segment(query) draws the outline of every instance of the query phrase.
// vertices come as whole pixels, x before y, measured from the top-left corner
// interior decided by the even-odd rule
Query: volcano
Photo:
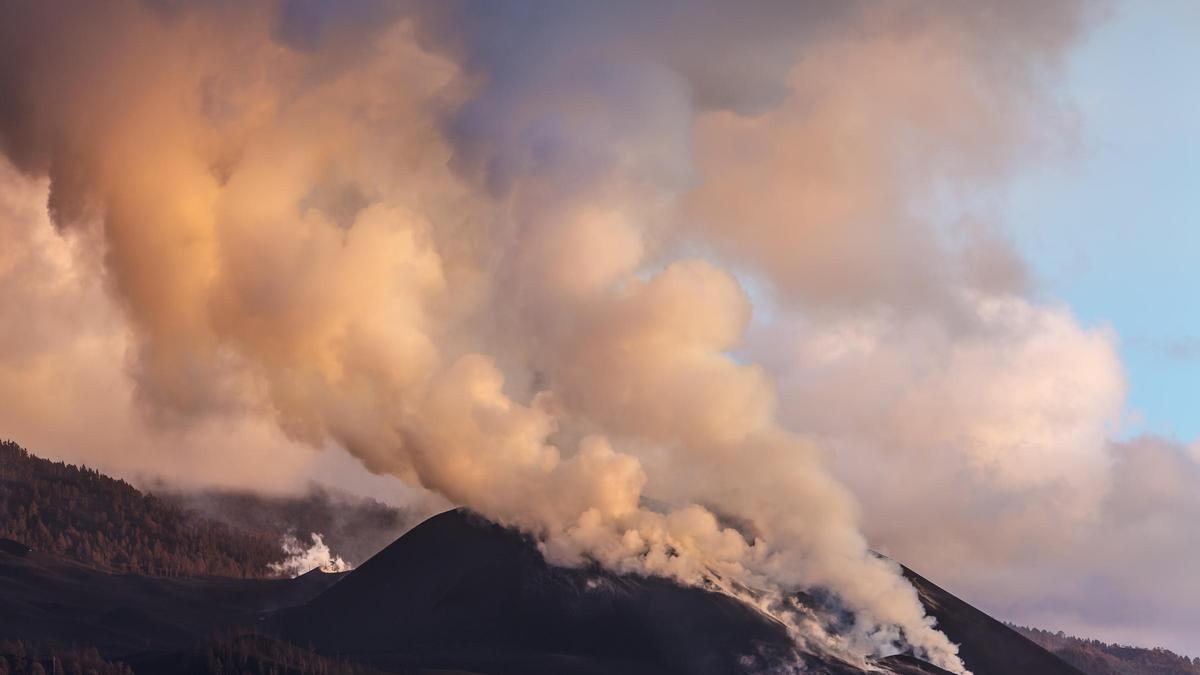
[[[381,665],[424,665],[499,673],[727,673],[758,670],[791,656],[791,641],[783,628],[736,599],[695,588],[684,588],[664,579],[618,576],[603,571],[556,568],[546,564],[534,544],[518,534],[463,511],[450,511],[424,522],[311,602],[286,616],[287,635],[295,641],[315,644],[339,654],[369,655]],[[833,669],[828,672],[859,672],[851,669]]]
[[[501,674],[709,674],[779,672],[785,663],[800,672],[838,674],[864,672],[862,668],[828,656],[797,652],[783,625],[736,599],[703,589],[683,587],[665,579],[615,575],[600,569],[565,569],[546,564],[533,541],[461,509],[440,514],[421,524],[305,605],[281,614],[284,631],[292,641],[316,644],[326,652],[366,659],[379,666],[400,668],[418,666]],[[952,640],[959,643],[966,665],[977,675],[1079,675],[1078,671],[999,622],[909,570],[905,570],[929,611]],[[897,655],[874,664],[878,669],[900,673],[939,673],[946,672],[909,655]]]
[[[481,675],[711,675],[794,672],[834,675],[864,673],[864,667],[822,654],[798,652],[783,626],[735,598],[700,588],[684,587],[665,579],[618,575],[599,569],[568,569],[548,565],[531,539],[460,509],[441,514],[421,523],[352,572],[341,574],[310,573],[292,580],[173,579],[107,572],[35,551],[11,541],[0,547],[0,637],[95,644],[107,658],[121,658],[139,673],[209,672],[185,668],[189,654],[216,632],[252,632],[260,639],[309,646],[322,656],[388,673],[475,673]],[[1037,645],[915,573],[906,572],[929,611],[959,648],[967,666],[977,675],[1080,675],[1077,671]],[[868,665],[874,671],[913,675],[946,672],[903,653]]]

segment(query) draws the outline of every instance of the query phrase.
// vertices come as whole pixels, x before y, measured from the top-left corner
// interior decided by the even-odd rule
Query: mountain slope
[[[1010,675],[1014,673],[1056,675],[1083,675],[1078,670],[998,621],[946,591],[906,567],[903,572],[917,590],[920,598],[928,613],[937,620],[937,626],[954,642],[960,645],[960,656],[975,675]]]
[[[421,663],[493,673],[747,673],[798,657],[812,674],[862,672],[842,662],[795,653],[783,628],[734,599],[693,588],[682,588],[666,580],[616,576],[599,570],[566,570],[548,566],[529,540],[462,511],[450,511],[426,521],[306,605],[285,614],[285,628],[290,638],[338,654],[354,654],[392,665]],[[1078,671],[1016,633],[919,576],[909,573],[923,600],[952,640],[962,643],[961,653],[974,674],[1080,675]],[[938,673],[945,672],[910,657],[887,658],[880,664],[900,673]]]
[[[809,674],[848,675],[864,671],[837,660],[795,653],[784,630],[737,600],[700,589],[681,587],[663,579],[617,576],[603,571],[554,568],[544,562],[534,545],[522,536],[456,510],[426,521],[351,573],[339,576],[314,572],[295,579],[245,580],[222,578],[176,579],[112,573],[35,551],[11,541],[0,542],[0,637],[96,645],[105,658],[125,660],[139,673],[176,673],[181,664],[196,664],[206,639],[251,630],[268,653],[309,655],[289,649],[283,641],[309,646],[340,663],[366,663],[387,673],[433,668],[492,675],[553,673],[557,675],[664,674],[707,675],[772,672],[772,667],[798,659]],[[912,576],[923,598],[953,640],[961,640],[965,662],[977,674],[1079,675],[1071,667],[917,575]],[[903,654],[879,662],[880,669],[904,675],[941,675],[945,672]]]
[[[0,637],[35,642],[81,643],[97,647],[103,655],[129,661],[140,653],[188,650],[198,641],[239,626],[256,626],[264,615],[287,606],[305,603],[337,580],[339,576],[314,572],[292,579],[171,578],[112,573],[53,555],[34,551],[10,540],[0,540]]]
[[[0,537],[16,540],[43,552],[56,553],[103,568],[161,576],[191,576],[214,575],[248,578],[270,576],[268,565],[282,557],[278,535],[250,532],[198,516],[94,470],[39,458],[12,442],[0,441]]]
[[[783,660],[791,653],[791,643],[783,629],[736,600],[699,589],[681,587],[662,579],[620,577],[598,570],[571,570],[547,566],[534,546],[519,535],[461,511],[450,511],[429,519],[354,571],[336,586],[284,618],[288,637],[333,653],[358,654],[389,665],[418,664],[495,673],[743,673]],[[826,669],[811,672],[847,673],[858,671],[830,663]]]

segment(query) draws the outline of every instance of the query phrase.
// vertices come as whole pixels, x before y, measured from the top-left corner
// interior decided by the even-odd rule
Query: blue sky
[[[1131,1],[1117,5],[1108,19],[1094,29],[1070,57],[1064,98],[1074,106],[1080,125],[1077,152],[1067,160],[1029,171],[1020,178],[1008,204],[1007,221],[1036,278],[1041,294],[1067,303],[1087,325],[1111,325],[1118,335],[1129,382],[1130,420],[1121,428],[1122,437],[1146,431],[1192,441],[1200,434],[1200,263],[1200,3],[1184,0]]]

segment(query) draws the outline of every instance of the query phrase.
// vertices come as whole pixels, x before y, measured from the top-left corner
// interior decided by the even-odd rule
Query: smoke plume
[[[155,487],[154,493],[185,508],[236,527],[273,536],[289,532],[319,532],[325,544],[340,555],[350,565],[360,565],[426,517],[433,514],[422,510],[394,507],[375,500],[317,486],[310,486],[306,492],[296,495],[265,495],[249,491],[209,490],[182,492],[173,491],[163,487]]]
[[[1072,3],[815,2],[689,3],[326,3],[319,0],[231,3],[119,0],[115,2],[16,2],[0,25],[0,147],[17,170],[48,183],[48,206],[60,237],[78,243],[71,264],[113,297],[129,333],[129,368],[143,412],[160,427],[186,427],[214,419],[267,419],[295,442],[344,448],[374,473],[390,474],[538,536],[550,560],[774,592],[822,586],[857,617],[835,648],[864,658],[911,647],[937,665],[963,673],[955,648],[936,628],[893,563],[870,554],[853,497],[832,474],[824,450],[780,423],[773,378],[740,352],[755,304],[768,295],[785,307],[894,307],[946,317],[972,331],[963,298],[1020,292],[1020,266],[988,228],[963,225],[954,246],[916,215],[920,201],[958,181],[991,180],[1038,143],[1041,78],[1082,20]],[[718,513],[749,523],[754,539],[721,524]],[[648,494],[677,507],[646,509]]]
[[[284,535],[280,547],[287,558],[277,563],[272,563],[268,566],[272,572],[293,577],[299,576],[315,569],[328,573],[346,572],[353,567],[339,556],[332,554],[330,547],[324,543],[321,533],[310,533],[311,545],[306,546],[304,541],[292,534]]]

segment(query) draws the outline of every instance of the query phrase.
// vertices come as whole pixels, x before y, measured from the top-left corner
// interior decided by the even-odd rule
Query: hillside
[[[245,675],[249,673],[269,675],[386,675],[385,672],[341,658],[322,656],[310,647],[301,647],[275,639],[269,636],[251,631],[213,640],[192,652],[168,655],[138,663],[138,673],[170,673],[174,675]]]
[[[94,645],[101,659],[141,675],[193,673],[286,673],[453,672],[498,675],[634,675],[740,675],[767,671],[797,655],[810,674],[862,675],[862,669],[824,655],[798,654],[784,632],[752,609],[725,596],[656,579],[616,576],[599,571],[552,568],[541,559],[535,547],[521,536],[457,511],[426,521],[356,571],[340,575],[314,572],[292,579],[169,578],[110,573],[4,541],[0,548],[0,634],[32,646],[45,664],[55,644]],[[881,671],[905,675],[944,675],[940,670],[911,658],[901,657],[879,661]],[[1073,671],[1063,664],[1040,675],[1065,675]]]
[[[382,671],[341,659],[323,657],[310,648],[298,647],[252,631],[211,640],[192,651],[166,655],[139,662],[137,672],[128,663],[108,661],[102,658],[96,648],[73,645],[37,645],[18,640],[0,640],[0,675],[136,675],[136,673],[168,672],[172,675],[245,675],[250,673],[269,675],[385,675]]]
[[[959,654],[975,675],[1009,675],[1015,673],[1030,675],[1037,673],[1069,673],[1081,675],[1079,671],[999,621],[945,590],[905,566],[904,573],[916,590],[929,615],[935,618],[938,626],[951,641],[960,645]]]
[[[1013,629],[1088,675],[1200,675],[1200,658],[1193,659],[1161,648],[1143,648],[1105,643],[1098,640],[1075,637],[1062,633],[1012,625]]]
[[[0,675],[55,675],[59,673],[86,673],[90,675],[133,675],[133,671],[127,664],[110,662],[101,657],[97,649],[93,647],[27,644],[23,641],[2,639],[0,643]]]
[[[353,565],[357,566],[388,545],[418,521],[418,516],[412,512],[374,500],[313,485],[306,493],[294,495],[262,495],[244,491],[210,490],[187,492],[155,487],[154,491],[160,498],[209,518],[240,529],[263,533],[278,538],[279,534],[292,533],[306,544],[312,544],[311,533],[320,533],[331,550]]]
[[[38,551],[60,555],[92,565],[116,571],[170,577],[212,575],[243,578],[270,576],[268,565],[283,558],[278,534],[247,531],[192,513],[178,505],[141,492],[124,481],[111,478],[91,469],[38,458],[11,441],[0,442],[0,537],[18,541]]]
[[[599,569],[565,569],[547,565],[531,540],[459,509],[428,519],[305,605],[281,613],[288,639],[342,655],[356,655],[386,669],[401,670],[418,666],[484,673],[629,675],[634,673],[683,675],[773,672],[786,662],[809,674],[846,675],[865,671],[824,653],[801,652],[780,625],[728,596],[677,585],[665,579],[618,575]],[[1078,671],[1008,628],[926,580],[912,574],[924,602],[953,641],[959,642],[966,665],[977,675],[1079,675]],[[875,664],[885,672],[937,674],[946,672],[908,656],[885,658]]]
[[[125,663],[137,674],[193,672],[196,663],[207,664],[210,651],[226,666],[240,662],[291,662],[299,667],[314,660],[295,650],[243,643],[238,638],[247,631],[254,632],[273,611],[307,602],[341,577],[316,571],[296,578],[262,579],[237,579],[225,577],[177,578],[116,573],[27,548],[7,540],[0,540],[0,639],[23,642],[27,653],[64,658],[62,645],[92,646],[105,661]],[[249,672],[306,672],[301,670],[254,670]]]
[[[308,604],[285,615],[286,634],[295,642],[316,644],[335,653],[360,655],[388,668],[431,667],[472,672],[540,674],[575,672],[600,675],[741,673],[740,663],[756,672],[792,656],[792,642],[783,629],[734,599],[695,588],[684,588],[663,579],[618,576],[600,571],[556,568],[546,564],[535,546],[518,534],[463,511],[449,511],[425,521]],[[807,662],[813,673],[858,673],[845,664]]]

